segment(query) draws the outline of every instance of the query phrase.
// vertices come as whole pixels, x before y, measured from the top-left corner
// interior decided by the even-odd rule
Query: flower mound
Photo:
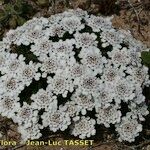
[[[22,134],[22,140],[33,139],[39,139],[42,135],[42,130],[49,127],[49,130],[55,132],[59,130],[64,131],[69,128],[71,134],[83,139],[88,138],[96,134],[95,125],[103,125],[108,128],[113,124],[116,128],[120,141],[124,140],[130,142],[134,141],[142,130],[142,126],[141,122],[144,121],[144,117],[149,113],[145,102],[145,98],[142,93],[143,87],[149,85],[148,68],[142,65],[140,55],[141,51],[147,48],[142,43],[134,39],[128,31],[114,29],[111,23],[112,17],[97,17],[92,15],[88,15],[87,12],[80,9],[68,11],[60,14],[53,15],[49,18],[33,18],[17,29],[9,31],[0,43],[0,111],[1,115],[10,118],[19,125],[18,131]],[[122,112],[124,104],[128,105],[128,110]]]

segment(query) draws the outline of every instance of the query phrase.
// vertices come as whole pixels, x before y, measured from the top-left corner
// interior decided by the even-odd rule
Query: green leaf
[[[23,25],[26,20],[22,17],[18,16],[17,17],[17,21],[18,25]]]
[[[9,20],[9,25],[11,28],[15,28],[17,25],[17,21],[16,16],[12,16]]]
[[[7,14],[2,10],[0,10],[0,21],[6,20],[5,19],[7,16]]]
[[[4,0],[0,0],[0,4],[1,6],[4,2]]]
[[[2,7],[4,7],[4,9],[7,13],[11,13],[13,9],[13,5],[11,4],[6,4]]]
[[[143,51],[141,55],[142,60],[144,65],[149,66],[150,68],[150,52],[144,51]]]
[[[22,8],[22,14],[23,16],[27,16],[28,14],[32,14],[34,12],[33,9],[32,5],[29,5],[25,3],[23,3]]]
[[[18,5],[14,5],[14,10],[16,13],[17,14],[21,14],[22,12],[22,6]]]
[[[37,2],[36,3],[41,6],[48,6],[49,4],[49,0],[37,0]]]

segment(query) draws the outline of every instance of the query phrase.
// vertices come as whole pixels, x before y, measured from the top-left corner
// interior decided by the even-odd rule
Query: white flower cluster
[[[141,51],[147,48],[140,42],[135,40],[130,33],[122,30],[118,30],[113,27],[111,23],[112,17],[97,17],[92,15],[88,15],[87,12],[80,9],[75,10],[69,10],[60,14],[53,15],[49,18],[33,18],[17,29],[9,31],[0,43],[0,111],[1,115],[14,119],[12,120],[19,125],[18,131],[22,134],[22,140],[33,139],[37,139],[42,136],[41,132],[44,128],[48,127],[51,131],[55,132],[59,130],[63,131],[69,128],[72,135],[77,136],[83,139],[96,134],[95,124],[101,124],[108,128],[111,125],[115,125],[120,141],[124,140],[130,142],[134,141],[142,130],[142,126],[141,122],[148,113],[147,107],[145,101],[145,97],[142,93],[143,87],[149,84],[148,68],[142,65],[142,61],[140,57]],[[126,103],[128,107],[128,111],[122,117],[122,103]],[[34,83],[41,83],[34,85],[38,88],[36,92],[30,88],[31,91],[26,90]],[[38,60],[36,61],[24,54],[28,51]],[[18,54],[15,48],[21,49],[22,54]],[[25,94],[22,100],[22,93]],[[22,48],[27,46],[27,50]],[[26,60],[32,59],[28,63]],[[27,92],[31,93],[29,96]]]

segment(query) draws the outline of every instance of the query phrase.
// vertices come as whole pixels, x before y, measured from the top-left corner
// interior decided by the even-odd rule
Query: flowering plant
[[[42,135],[40,131],[49,126],[49,130],[55,132],[59,130],[63,131],[70,127],[70,134],[83,139],[96,134],[95,124],[102,124],[108,128],[112,123],[116,128],[117,133],[118,131],[120,141],[125,140],[132,143],[142,130],[142,122],[145,116],[149,113],[145,101],[145,97],[142,93],[143,87],[149,85],[148,68],[142,65],[141,57],[141,53],[146,47],[140,42],[134,39],[129,32],[122,30],[118,30],[113,27],[111,21],[112,17],[97,17],[93,15],[88,15],[87,12],[80,9],[75,10],[69,10],[63,13],[53,15],[49,18],[34,18],[23,25],[14,30],[9,31],[0,43],[0,113],[4,116],[14,119],[12,120],[19,125],[18,129],[22,136],[22,140],[33,139],[39,139]],[[122,112],[122,103],[127,104],[128,110],[124,115]],[[34,83],[36,86],[36,91],[31,87]],[[27,94],[25,98],[21,98],[23,94]],[[94,115],[89,116],[90,113]]]

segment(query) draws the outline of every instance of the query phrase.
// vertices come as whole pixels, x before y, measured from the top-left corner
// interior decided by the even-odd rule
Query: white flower
[[[63,18],[71,17],[74,16],[79,17],[74,14],[74,10],[70,9],[69,10],[62,12],[64,13],[59,14],[60,17],[61,15],[61,20],[63,20]],[[81,19],[80,16],[79,18]]]
[[[39,124],[35,124],[30,127],[26,128],[24,126],[20,125],[18,128],[18,132],[21,133],[21,142],[25,142],[29,139],[33,140],[38,139],[43,135],[40,133],[40,130],[41,128]]]
[[[118,132],[119,136],[119,141],[124,141],[133,142],[135,141],[135,137],[137,137],[142,130],[142,125],[138,123],[136,119],[133,119],[127,116],[125,116],[124,118],[123,116],[121,123],[117,124],[116,125],[116,131]]]
[[[43,17],[38,18],[32,17],[34,18],[30,20],[23,24],[25,25],[21,26],[24,30],[24,31],[32,29],[37,28],[37,26],[43,27],[47,26],[48,22],[48,19],[47,18],[43,18]]]
[[[87,137],[90,138],[88,137],[92,137],[91,136],[96,134],[95,126],[96,122],[94,119],[90,119],[90,117],[83,117],[85,116],[81,117],[81,119],[73,123],[73,125],[71,127],[71,134],[75,136],[79,136],[79,138],[84,139]]]
[[[120,135],[120,140],[132,142],[142,129],[142,127],[137,121],[144,121],[145,117],[149,112],[143,92],[144,87],[150,85],[149,72],[147,67],[143,66],[141,56],[141,51],[150,51],[147,47],[132,37],[131,33],[113,28],[111,19],[114,17],[107,17],[90,15],[85,11],[78,9],[74,10],[70,9],[62,13],[53,15],[49,18],[34,18],[28,21],[21,26],[14,30],[9,30],[4,38],[0,42],[0,114],[10,118],[19,125],[19,132],[21,133],[23,141],[41,138],[42,134],[40,130],[48,127],[51,131],[55,132],[59,130],[63,131],[67,129],[72,122],[72,134],[83,139],[95,135],[96,131],[94,125],[101,124],[108,128],[112,124],[116,125],[116,130]],[[30,61],[30,52],[36,57],[36,62]],[[121,104],[125,104],[128,109],[124,110]],[[22,98],[22,93],[27,99]],[[93,114],[94,119],[90,118]]]
[[[135,87],[134,83],[129,80],[125,79],[120,79],[122,80],[118,80],[118,82],[116,82],[114,86],[115,96],[114,98],[115,102],[120,103],[120,100],[123,100],[124,102],[128,102],[128,101],[133,99],[135,96],[135,92],[134,94]]]
[[[78,82],[78,81],[80,78],[81,77],[85,74],[88,69],[88,68],[83,65],[76,62],[74,63],[70,63],[69,68],[68,67],[70,76],[74,81],[74,83]]]
[[[54,132],[56,132],[58,130],[64,131],[65,130],[69,127],[67,126],[71,124],[69,115],[68,113],[57,110],[56,111],[48,112],[44,112],[42,116],[41,115],[43,126],[45,127],[49,126],[50,130]]]
[[[54,104],[57,105],[57,97],[52,94],[51,91],[48,90],[48,91],[42,89],[38,89],[40,90],[35,94],[34,94],[31,96],[31,100],[33,100],[32,104],[31,102],[32,107],[39,110],[42,109],[48,110],[49,108],[50,105],[52,109],[52,106],[54,106]]]
[[[15,29],[17,30],[8,30],[10,31],[6,33],[6,37],[3,39],[5,40],[9,42],[9,43],[13,43],[19,45],[21,44],[20,41],[21,36],[23,33],[22,29],[21,31],[20,28]]]
[[[114,49],[110,52],[108,52],[108,56],[110,57],[113,64],[117,66],[121,66],[120,65],[124,67],[125,66],[126,66],[131,63],[131,59],[129,51],[128,52],[127,48],[123,47],[125,48],[123,48],[120,50],[116,48],[112,48]]]
[[[109,30],[106,29],[105,31],[104,29],[100,36],[102,43],[103,41],[102,47],[105,47],[109,45],[113,45],[112,46],[120,48],[121,47],[120,44],[121,44],[123,40],[120,36],[121,36],[118,32],[113,29],[109,29]]]
[[[122,78],[123,77],[125,77],[125,73],[123,72],[124,70],[125,69],[120,67],[119,69],[118,67],[111,64],[112,63],[107,63],[109,64],[106,64],[103,70],[103,75],[102,73],[101,79],[106,82],[112,83],[116,82]]]
[[[51,41],[50,42],[47,38],[44,38],[40,39],[40,41],[36,42],[34,46],[33,44],[31,47],[31,50],[29,51],[31,51],[37,56],[43,55],[44,54],[48,54],[49,53],[49,49],[50,51],[53,47],[53,45]]]
[[[64,65],[60,62],[62,61],[55,56],[57,55],[52,54],[48,57],[47,55],[41,55],[39,58],[39,59],[42,63],[41,68],[40,66],[40,70],[44,73],[42,73],[42,77],[46,77],[47,75],[48,74],[55,73],[59,70],[63,69],[64,67],[63,68]]]
[[[87,25],[91,27],[92,28],[94,32],[99,32],[101,30],[107,29],[111,29],[112,28],[112,24],[111,21],[112,17],[106,17],[106,18],[98,16],[99,17],[92,15],[91,14],[90,18],[88,18],[86,19]]]
[[[88,32],[84,33],[80,33],[78,32],[74,34],[74,35],[76,42],[75,44],[77,48],[81,48],[79,47],[84,48],[88,48],[90,46],[97,46],[98,41],[96,41],[97,36],[95,36],[97,35],[93,33],[89,34]]]
[[[75,9],[70,9],[67,11],[74,13],[72,14],[81,18],[87,18],[88,16],[88,15],[87,11],[83,11],[82,9],[79,8]]]
[[[20,79],[21,77],[23,81],[28,87],[32,81],[32,79],[39,80],[41,75],[42,74],[38,73],[38,69],[40,66],[39,62],[38,64],[36,64],[31,61],[30,60],[29,64],[24,66],[21,71],[19,75],[20,77]]]
[[[121,34],[119,35],[122,35],[123,41],[129,48],[130,49],[132,49],[132,51],[140,52],[146,49],[146,47],[142,42],[138,41],[132,37],[131,33],[128,29],[128,31],[122,30],[117,31]]]
[[[47,81],[49,85],[48,84],[48,89],[54,92],[56,95],[61,94],[62,94],[63,97],[66,97],[69,90],[71,93],[73,90],[73,85],[72,81],[68,78],[62,75],[55,75],[53,78],[49,77],[48,76],[48,81]]]
[[[0,53],[5,51],[6,50],[10,49],[10,45],[8,40],[7,42],[7,40],[3,38],[3,41],[0,41]]]
[[[129,49],[129,51],[130,55],[129,53],[130,57],[131,61],[130,59],[132,65],[135,66],[139,66],[140,67],[142,63],[141,64],[142,60],[140,57],[141,57],[141,53],[133,50],[134,49]]]
[[[139,86],[136,86],[135,92],[135,96],[132,100],[133,102],[137,104],[141,104],[141,103],[145,102],[145,96],[143,95],[143,91],[142,87],[138,85]]]
[[[6,65],[5,65],[7,61],[7,59],[9,55],[9,53],[3,52],[4,51],[0,52],[0,70],[2,74],[5,74],[7,72]]]
[[[79,56],[81,59],[82,57],[81,62],[82,64],[88,67],[94,71],[96,73],[102,73],[103,65],[103,64],[107,62],[105,57],[102,57],[101,53],[99,49],[95,47],[88,47],[90,48],[83,49],[80,51]]]
[[[107,108],[100,107],[96,106],[96,115],[95,115],[97,118],[97,124],[104,124],[105,127],[110,127],[110,124],[115,124],[120,122],[121,116],[121,111],[117,109],[119,109],[120,108],[116,105],[112,105]]]
[[[81,90],[83,94],[87,94],[85,95],[89,94],[93,94],[97,92],[99,87],[101,83],[101,80],[98,78],[94,76],[92,75],[94,74],[88,75],[89,74],[86,75],[81,78],[80,79],[78,84],[77,82],[78,88],[78,90]]]
[[[19,55],[19,56],[16,54],[10,54],[8,59],[7,60],[5,64],[6,70],[5,68],[5,73],[12,74],[20,75],[18,74],[20,73],[22,68],[25,66],[25,61],[24,63],[25,57],[22,56],[24,55]]]
[[[49,27],[54,24],[59,24],[62,19],[63,19],[63,15],[61,14],[54,14],[56,15],[51,15],[48,19],[48,25]]]
[[[46,34],[52,37],[58,36],[59,37],[63,37],[63,35],[64,35],[66,31],[64,29],[63,31],[63,26],[59,24],[56,23],[52,24],[51,23],[50,28],[47,28],[45,32],[45,34]]]
[[[72,17],[66,17],[62,19],[61,23],[64,29],[65,30],[69,32],[71,34],[75,31],[79,31],[84,28],[84,24],[81,24],[81,21],[79,17],[75,16],[70,16]]]
[[[149,80],[148,69],[146,66],[136,67],[131,66],[127,68],[126,72],[130,75],[130,79],[137,84],[142,85],[140,84],[145,84],[143,83]]]
[[[17,96],[24,88],[24,83],[14,76],[15,75],[9,74],[9,75],[7,74],[3,76],[2,76],[0,80],[0,93],[8,93],[9,95],[13,95]]]
[[[20,107],[20,103],[17,101],[19,101],[19,97],[12,96],[8,95],[2,95],[0,98],[0,112],[2,115],[3,116],[7,116],[5,117],[11,118],[16,114],[14,114]]]
[[[145,121],[145,118],[143,118],[149,114],[148,107],[145,103],[143,103],[139,105],[138,105],[133,102],[133,104],[132,102],[129,106],[129,108],[131,111],[127,113],[127,115],[131,115],[133,119],[134,118],[139,119],[141,121]]]
[[[128,45],[129,43],[129,48],[136,51],[137,52],[141,52],[143,51],[148,47],[141,42],[136,40],[137,39],[131,38],[125,37],[128,38],[127,41]]]
[[[64,112],[68,113],[70,117],[74,118],[74,117],[78,118],[77,117],[79,114],[80,109],[78,108],[77,104],[73,101],[69,101],[64,104],[65,105],[60,105],[59,108],[60,112]]]
[[[98,88],[97,94],[94,95],[94,97],[95,105],[100,107],[105,108],[109,107],[111,104],[110,104],[113,100],[114,96],[114,92],[113,87],[112,89],[110,84],[102,84],[99,89]]]
[[[18,125],[22,125],[26,128],[29,128],[30,127],[34,124],[38,122],[39,118],[38,115],[38,111],[31,107],[31,106],[24,102],[22,107],[20,107],[17,111],[17,112],[16,116],[13,116],[12,118],[14,122],[20,124]]]
[[[36,43],[37,41],[43,37],[44,37],[44,32],[42,30],[42,26],[38,25],[34,26],[33,28],[29,28],[29,30],[25,30],[27,31],[23,34],[24,36],[22,38],[21,43],[25,45],[29,45],[31,43]]]
[[[75,92],[71,97],[71,100],[75,102],[77,105],[83,116],[84,115],[86,114],[86,110],[88,110],[92,111],[95,105],[94,106],[94,101],[91,95],[85,95],[78,91],[79,92]]]
[[[73,44],[76,42],[72,39],[73,40],[70,40],[69,39],[65,41],[59,40],[59,42],[55,42],[53,46],[54,47],[53,52],[59,56],[57,57],[68,57],[74,55],[74,52],[72,51],[73,49]],[[51,50],[49,54],[51,55]]]

